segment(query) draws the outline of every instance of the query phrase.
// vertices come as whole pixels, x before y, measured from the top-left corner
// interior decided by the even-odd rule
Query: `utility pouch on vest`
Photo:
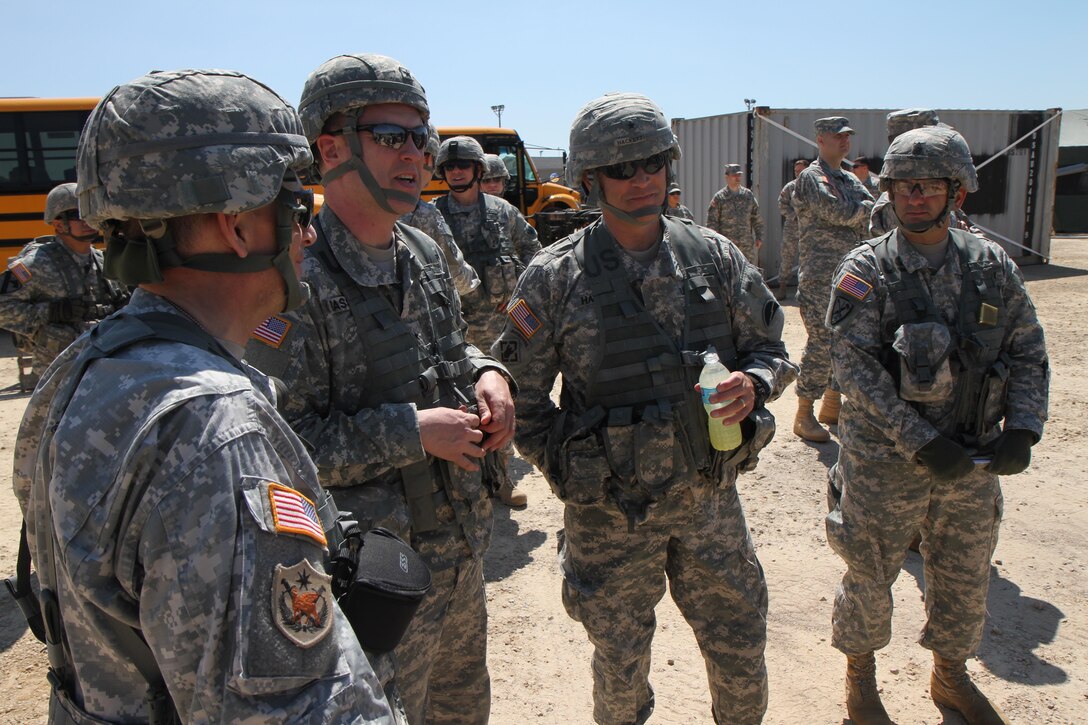
[[[646,408],[640,420],[632,420],[633,408],[626,407],[610,409],[608,424],[603,431],[605,447],[609,465],[622,489],[635,493],[636,497],[653,498],[664,492],[673,479],[676,442],[671,415],[661,415],[657,408]]]
[[[518,276],[518,272],[513,258],[508,256],[501,256],[496,258],[484,267],[484,283],[485,291],[493,303],[505,302],[513,293]]]
[[[1006,404],[1011,361],[1006,354],[1002,353],[998,360],[990,367],[983,381],[977,408],[977,419],[974,424],[978,435],[982,435],[999,424],[1004,417]]]
[[[547,439],[545,469],[545,476],[553,492],[563,503],[586,504],[599,503],[605,499],[610,471],[604,451],[596,430],[604,415],[604,408],[597,407],[576,419],[567,411],[562,411],[553,423]]]
[[[953,347],[951,333],[945,325],[935,322],[902,324],[896,331],[892,347],[899,356],[900,370],[899,394],[903,400],[924,403],[936,403],[952,399],[954,384],[949,358]]]

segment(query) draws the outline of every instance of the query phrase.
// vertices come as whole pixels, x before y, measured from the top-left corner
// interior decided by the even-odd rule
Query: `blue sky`
[[[1088,107],[1088,59],[1083,52],[1088,3],[1056,0],[832,3],[761,0],[702,2],[406,2],[365,0],[314,2],[122,2],[118,0],[11,2],[5,12],[5,72],[0,80],[0,96],[96,96],[149,70],[214,66],[242,71],[271,86],[295,104],[307,74],[323,61],[343,52],[377,52],[396,57],[424,83],[438,125],[494,125],[493,104],[504,104],[503,125],[516,128],[529,144],[566,147],[570,122],[583,103],[607,91],[638,91],[655,99],[669,117],[691,118],[744,110],[745,97],[773,107],[869,108],[900,107],[1034,109]]]

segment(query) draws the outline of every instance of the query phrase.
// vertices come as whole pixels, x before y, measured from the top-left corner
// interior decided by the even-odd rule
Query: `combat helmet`
[[[486,155],[478,140],[469,136],[457,136],[444,140],[439,149],[436,161],[436,177],[445,180],[443,165],[450,160],[468,160],[474,162],[475,166],[472,179],[466,184],[449,187],[454,191],[459,192],[465,191],[482,178],[486,168]]]
[[[437,129],[432,122],[428,122],[428,140],[424,151],[425,157],[425,167],[428,173],[433,175],[435,167],[435,160],[437,157],[440,146],[440,137]]]
[[[587,187],[583,181],[585,172],[617,163],[639,161],[664,152],[672,162],[681,157],[680,146],[662,110],[649,98],[636,93],[613,92],[592,100],[580,109],[572,124],[569,139],[568,177],[575,184],[583,187],[588,197],[626,221],[641,224],[655,222],[648,216],[661,213],[665,200],[660,205],[638,209],[630,214],[609,204],[599,192],[599,185],[592,179]],[[671,163],[667,175],[672,180]]]
[[[892,141],[885,155],[881,176],[880,186],[882,191],[890,191],[893,180],[902,179],[950,179],[947,206],[944,213],[945,217],[952,209],[953,199],[960,187],[971,193],[978,190],[978,180],[968,144],[961,134],[946,126],[927,126],[902,133]],[[915,230],[908,226],[909,230],[919,232],[927,230],[931,225]]]
[[[486,166],[483,176],[484,181],[499,179],[506,180],[510,178],[510,172],[500,156],[496,154],[485,154]]]
[[[931,126],[945,126],[939,120],[937,112],[932,109],[911,108],[894,111],[887,114],[886,119],[887,134],[889,143],[902,133],[911,130]]]
[[[44,221],[49,224],[66,212],[74,211],[78,213],[77,185],[73,181],[55,186],[48,194],[46,198],[44,213]]]
[[[414,205],[419,197],[399,190],[381,187],[366,166],[358,136],[359,118],[367,106],[381,104],[404,104],[416,109],[425,125],[429,122],[430,114],[425,89],[406,67],[393,58],[377,54],[346,54],[337,56],[325,62],[309,75],[304,85],[299,110],[307,140],[313,147],[322,133],[329,118],[340,112],[345,122],[335,131],[343,134],[352,153],[352,157],[340,165],[321,174],[318,168],[319,154],[314,153],[314,177],[326,184],[351,171],[355,171],[376,201],[387,212],[396,213],[388,203],[391,198]]]
[[[107,236],[106,274],[128,285],[161,282],[163,268],[182,267],[216,272],[239,273],[277,268],[287,284],[288,309],[301,303],[301,289],[289,254],[298,209],[308,195],[298,182],[296,172],[307,167],[312,159],[300,119],[292,107],[268,87],[238,72],[222,70],[155,71],[115,88],[100,101],[87,120],[77,152],[79,206],[82,218]],[[277,200],[276,255],[204,254],[181,258],[166,219],[205,213],[237,214],[262,207]],[[135,222],[141,232],[133,232],[129,221]]]

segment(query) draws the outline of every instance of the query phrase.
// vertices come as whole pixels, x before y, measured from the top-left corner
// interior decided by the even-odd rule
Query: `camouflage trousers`
[[[830,356],[830,346],[831,334],[824,323],[830,299],[830,276],[826,279],[811,279],[811,275],[802,275],[798,288],[798,303],[807,336],[800,363],[800,372],[797,381],[796,392],[798,397],[813,400],[820,399],[828,387],[834,388],[832,381],[832,368]]]
[[[983,631],[990,572],[990,559],[996,545],[1002,510],[1002,498],[998,478],[980,469],[953,482],[934,482],[922,466],[904,460],[878,461],[862,458],[844,449],[831,473],[843,494],[839,506],[826,517],[828,542],[849,567],[835,594],[832,644],[845,654],[861,654],[887,646],[891,636],[892,598],[891,587],[898,576],[915,533],[921,531],[921,552],[924,563],[926,621],[919,640],[922,646],[950,659],[967,659],[976,653]]]
[[[468,559],[458,566],[432,573],[432,587],[418,609],[404,638],[395,651],[397,663],[397,683],[410,725],[437,724],[487,724],[490,712],[490,680],[486,661],[487,619],[482,559]]]
[[[753,265],[759,267],[759,250],[755,246],[755,239],[749,237],[740,239],[736,239],[729,237],[740,250],[748,261]]]
[[[677,488],[650,510],[649,518],[629,533],[627,517],[611,502],[589,505],[566,504],[564,514],[565,529],[560,534],[560,556],[564,579],[561,595],[569,616],[582,623],[594,648],[592,662],[594,717],[599,724],[643,723],[653,709],[653,691],[648,680],[655,622],[654,608],[664,595],[667,576],[672,597],[693,630],[706,664],[715,721],[740,725],[760,722],[768,704],[767,675],[764,656],[768,597],[763,572],[755,553],[735,486],[730,483],[721,487]]]

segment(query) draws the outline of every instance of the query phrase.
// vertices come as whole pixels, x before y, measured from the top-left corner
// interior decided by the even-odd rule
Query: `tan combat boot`
[[[803,439],[815,442],[826,442],[830,440],[830,435],[827,429],[823,428],[816,419],[813,412],[813,400],[798,398],[798,408],[793,427],[794,434]]]
[[[841,396],[839,392],[827,389],[824,394],[821,402],[821,406],[817,420],[821,423],[828,425],[837,425],[839,421],[839,414],[841,407]]]
[[[527,495],[518,488],[507,478],[499,488],[498,495],[501,501],[508,506],[514,508],[519,508],[527,505]]]
[[[970,679],[963,659],[945,659],[934,652],[934,666],[931,678],[930,693],[935,703],[959,712],[969,725],[1011,725],[1003,713],[982,694]]]
[[[875,653],[870,652],[863,655],[847,656],[846,698],[849,718],[857,725],[894,725],[881,702],[876,679]]]

